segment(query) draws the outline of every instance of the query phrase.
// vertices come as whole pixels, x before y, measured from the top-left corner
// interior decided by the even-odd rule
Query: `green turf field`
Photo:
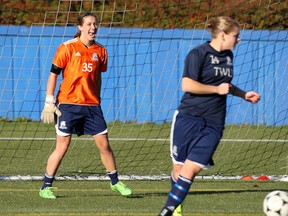
[[[247,125],[227,125],[221,142],[214,156],[215,166],[207,172],[201,173],[204,175],[222,175],[226,176],[249,175],[288,175],[288,170],[287,156],[288,154],[288,143],[287,139],[288,131],[288,126],[276,127],[259,126]],[[113,122],[108,124],[110,142],[114,152],[120,174],[129,175],[170,175],[171,165],[171,160],[169,156],[169,134],[171,125],[169,123],[159,124],[150,123],[144,124]],[[1,175],[43,175],[48,157],[55,145],[55,129],[53,125],[48,125],[38,122],[12,122],[0,121],[0,165]],[[58,172],[59,175],[101,175],[105,174],[105,170],[99,158],[99,154],[94,142],[90,136],[82,136],[79,138],[73,137],[70,147],[62,163]]]
[[[89,215],[110,216],[139,215],[148,216],[157,215],[165,202],[171,183],[167,180],[149,181],[139,181],[134,180],[125,182],[134,190],[134,195],[128,198],[124,198],[110,190],[108,181],[103,180],[93,181],[82,180],[76,181],[55,181],[53,186],[57,187],[54,193],[60,197],[56,200],[44,200],[38,196],[38,191],[42,183],[41,181],[0,180],[0,215]],[[288,127],[271,127],[246,125],[234,126],[227,126],[221,143],[214,157],[216,164],[214,168],[207,172],[202,172],[201,175],[213,175],[234,176],[262,174],[269,175],[287,175],[288,170],[287,157],[287,141]],[[164,175],[169,176],[171,169],[171,160],[169,156],[169,138],[170,124],[140,124],[115,122],[109,124],[111,144],[115,154],[120,175]],[[258,216],[263,215],[262,204],[265,195],[272,190],[288,190],[288,182],[270,181],[216,180],[204,180],[196,179],[185,202],[184,211],[184,216],[193,215],[203,216],[210,215],[220,216],[224,215],[245,216],[251,215]],[[55,130],[53,125],[46,125],[39,122],[12,122],[0,121],[0,176],[36,175],[43,176],[47,159],[55,144]],[[84,136],[79,139],[74,137],[70,147],[57,173],[58,176],[101,176],[106,173],[99,157],[99,153],[91,138]]]
[[[134,195],[128,198],[122,197],[109,189],[109,181],[55,181],[54,186],[58,188],[54,191],[59,198],[55,200],[46,200],[38,196],[38,190],[41,185],[41,181],[0,181],[0,215],[64,215],[62,216],[77,215],[122,216],[137,215],[148,216],[157,215],[165,201],[170,185],[169,181],[125,181],[134,191]],[[224,216],[232,215],[236,216],[245,215],[257,216],[264,215],[262,211],[262,203],[266,194],[272,190],[280,189],[283,190],[288,189],[288,182],[262,181],[246,181],[240,180],[218,181],[196,180],[191,188],[190,192],[185,201],[184,212],[184,216],[193,215],[204,216],[213,215],[218,216],[226,215]]]

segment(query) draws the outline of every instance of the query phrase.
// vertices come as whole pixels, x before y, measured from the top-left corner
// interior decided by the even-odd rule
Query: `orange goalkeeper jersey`
[[[101,76],[99,76],[101,72],[105,72],[107,69],[107,61],[108,57],[106,49],[101,45],[95,42],[93,45],[88,48],[82,43],[78,37],[63,43],[58,48],[54,57],[53,62],[54,65],[62,69],[62,77],[63,79],[59,91],[57,95],[57,102],[60,103],[79,104],[84,105],[100,105],[100,90],[101,86],[99,86]]]

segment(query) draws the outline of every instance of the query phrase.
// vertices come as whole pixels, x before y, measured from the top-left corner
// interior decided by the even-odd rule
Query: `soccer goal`
[[[169,151],[169,135],[172,116],[182,97],[181,78],[185,56],[193,47],[211,39],[206,29],[207,20],[212,16],[229,15],[241,23],[241,41],[233,52],[235,55],[233,83],[245,90],[255,90],[261,94],[261,101],[256,105],[250,104],[236,97],[228,96],[228,103],[225,133],[214,158],[216,166],[200,174],[202,178],[235,179],[248,175],[257,177],[264,175],[275,180],[287,180],[288,168],[288,60],[287,0],[222,1],[218,0],[165,0],[149,1],[145,0],[125,1],[86,0],[28,1],[21,3],[15,0],[1,2],[0,51],[0,179],[41,179],[44,173],[47,159],[55,145],[55,130],[53,125],[46,125],[40,122],[40,116],[44,104],[47,79],[50,71],[52,59],[57,48],[63,42],[72,38],[76,32],[76,19],[81,12],[92,11],[98,16],[100,23],[96,40],[107,48],[109,56],[108,71],[103,74],[102,95],[102,107],[108,126],[111,145],[113,149],[121,178],[130,179],[161,179],[170,177],[171,163]],[[57,173],[59,179],[106,179],[106,172],[101,162],[98,151],[90,136],[75,137],[72,140],[70,147]]]

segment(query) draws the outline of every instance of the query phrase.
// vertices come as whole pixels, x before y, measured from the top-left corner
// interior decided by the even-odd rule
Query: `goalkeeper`
[[[212,40],[196,47],[190,51],[186,57],[182,79],[182,90],[185,92],[182,98],[180,105],[174,114],[171,130],[171,135],[170,152],[173,163],[173,170],[171,174],[171,180],[172,186],[166,202],[163,208],[159,214],[161,216],[182,216],[182,204],[192,184],[194,179],[202,169],[206,169],[214,165],[212,157],[219,143],[223,133],[225,123],[227,94],[231,94],[239,97],[249,102],[256,103],[260,100],[259,94],[252,91],[245,92],[231,84],[233,76],[233,55],[232,51],[240,40],[239,37],[239,31],[240,27],[238,23],[229,17],[210,18],[208,24],[212,36]]]
[[[57,136],[55,149],[48,158],[43,185],[40,190],[39,195],[44,198],[55,199],[56,197],[52,190],[52,184],[57,170],[70,144],[72,134],[76,134],[79,136],[87,133],[93,137],[100,152],[102,162],[106,169],[111,180],[110,186],[113,191],[117,191],[124,196],[132,195],[132,190],[119,180],[114,155],[109,143],[107,127],[100,104],[101,77],[101,73],[107,71],[107,52],[105,48],[94,40],[97,32],[98,24],[97,17],[91,12],[81,14],[78,18],[77,25],[79,30],[73,39],[65,42],[59,46],[53,60],[50,75],[48,79],[45,104],[41,116],[41,120],[45,123],[55,123],[56,132]],[[63,78],[56,98],[54,98],[54,93],[56,86],[58,76],[62,71],[62,78]]]

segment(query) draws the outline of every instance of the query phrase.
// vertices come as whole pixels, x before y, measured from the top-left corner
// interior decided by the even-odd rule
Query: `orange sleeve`
[[[99,71],[102,72],[106,72],[107,70],[108,61],[108,57],[107,50],[105,49],[103,49],[104,51],[103,55],[102,64]]]
[[[64,69],[66,66],[69,60],[69,53],[67,47],[63,44],[61,44],[58,48],[53,59],[53,62],[52,63],[58,67]]]

